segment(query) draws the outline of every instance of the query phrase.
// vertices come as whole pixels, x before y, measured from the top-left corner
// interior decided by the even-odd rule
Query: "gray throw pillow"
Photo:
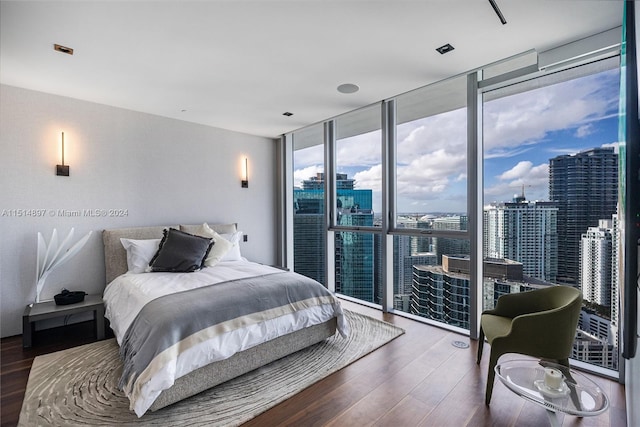
[[[204,262],[213,244],[213,240],[208,238],[194,235],[174,229],[164,229],[164,235],[159,246],[158,250],[150,262],[148,271],[155,272],[191,272],[196,271],[204,267]]]

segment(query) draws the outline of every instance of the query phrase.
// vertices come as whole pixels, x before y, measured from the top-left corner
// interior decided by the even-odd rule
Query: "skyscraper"
[[[349,296],[370,302],[375,302],[374,297],[374,233],[364,233],[344,231],[335,233],[336,291]],[[373,212],[371,208],[372,194],[371,190],[338,190],[338,200],[340,201],[338,211],[338,225],[351,226],[373,226]]]
[[[449,255],[445,254],[442,258],[442,266],[426,265],[413,265],[413,271],[412,290],[410,298],[410,313],[427,318],[468,329],[469,328],[470,280],[469,272],[470,266],[470,255]],[[529,290],[528,286],[522,281],[522,264],[511,260],[499,259],[484,259],[484,266],[485,276],[483,280],[483,288],[491,293],[488,297],[492,299],[489,308],[493,308],[495,299],[502,294]]]
[[[470,241],[467,239],[460,239],[439,237],[433,239],[438,263],[442,263],[442,256],[449,254],[470,254]],[[452,216],[440,217],[433,219],[432,226],[433,230],[467,230],[468,226],[468,217],[465,215],[454,215]]]
[[[527,202],[523,196],[515,198],[514,202],[494,203],[484,207],[483,229],[484,237],[483,254],[485,258],[505,258],[522,262],[524,275],[550,282],[556,281],[558,259],[557,258],[558,245],[557,234],[557,208],[553,202]]]
[[[595,148],[572,155],[563,155],[550,159],[549,172],[549,197],[558,207],[558,269],[557,282],[579,287],[579,248],[582,234],[590,227],[597,226],[600,219],[609,218],[616,212],[618,185],[618,157],[613,148]]]
[[[611,220],[600,220],[598,227],[589,227],[586,232],[582,234],[580,250],[581,259],[580,280],[584,300],[603,306],[610,307],[612,302],[612,285],[613,235],[614,233]]]
[[[326,262],[325,255],[326,251],[325,236],[324,201],[324,191],[317,189],[300,190],[296,189],[293,196],[295,201],[293,222],[294,232],[294,271],[316,280],[321,283],[326,284]]]
[[[325,244],[326,232],[324,213],[325,196],[324,191],[324,174],[319,172],[316,176],[302,182],[302,189],[294,189],[294,271],[315,279],[326,285],[326,248]],[[336,291],[374,303],[374,250],[373,233],[337,232],[335,240],[335,275]],[[354,180],[348,178],[346,174],[337,174],[337,224],[347,226],[373,226],[372,190],[368,189],[362,190],[354,189]]]

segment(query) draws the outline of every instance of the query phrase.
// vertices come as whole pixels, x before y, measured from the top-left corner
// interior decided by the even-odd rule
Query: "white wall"
[[[272,264],[275,259],[275,181],[275,144],[273,140],[14,87],[0,84],[0,331],[2,337],[20,334],[22,314],[26,305],[35,300],[35,265],[37,232],[42,232],[48,242],[54,227],[64,236],[74,226],[76,240],[93,229],[93,235],[81,253],[48,277],[41,299],[50,299],[64,287],[94,294],[103,292],[105,280],[101,230],[105,228],[207,222],[236,222],[248,236],[248,242],[241,245],[242,254],[251,260]],[[126,217],[64,217],[58,210],[82,211],[86,209],[125,209]],[[70,165],[70,177],[55,176],[55,165],[60,163],[60,131],[65,131],[65,163]],[[245,155],[249,158],[249,189],[240,187],[241,160]],[[24,210],[43,210],[44,216],[25,216]]]

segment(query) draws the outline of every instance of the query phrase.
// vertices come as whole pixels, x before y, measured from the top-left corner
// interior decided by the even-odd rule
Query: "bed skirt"
[[[326,322],[300,330],[280,337],[235,354],[229,358],[202,367],[176,380],[173,386],[161,393],[149,409],[155,411],[201,392],[272,362],[314,344],[318,343],[335,334],[337,322],[335,317]]]

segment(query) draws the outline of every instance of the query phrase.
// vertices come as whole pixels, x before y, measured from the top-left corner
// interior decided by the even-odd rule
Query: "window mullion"
[[[386,312],[393,308],[393,287],[394,283],[393,274],[393,236],[389,234],[389,230],[395,227],[396,220],[395,215],[395,155],[396,133],[396,108],[395,99],[385,101],[381,105],[382,118],[381,122],[382,132],[381,142],[382,146],[382,212],[382,219],[380,240],[381,244],[381,275],[383,279],[381,309]]]
[[[482,97],[477,84],[482,79],[481,71],[468,74],[467,81],[467,157],[469,178],[467,182],[468,188],[468,225],[470,244],[470,297],[469,318],[470,336],[473,340],[478,338],[480,325],[480,315],[482,311],[483,259],[483,158],[482,112],[483,110]]]

